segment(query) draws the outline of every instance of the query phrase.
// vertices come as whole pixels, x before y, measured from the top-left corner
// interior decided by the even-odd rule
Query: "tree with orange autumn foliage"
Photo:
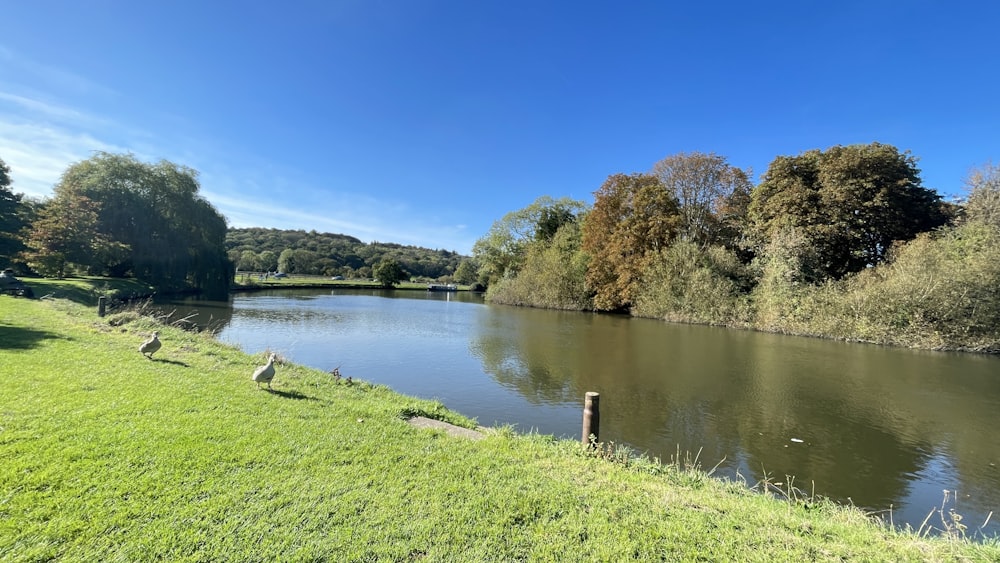
[[[594,291],[594,307],[600,310],[617,310],[629,308],[635,300],[642,273],[662,249],[666,248],[677,235],[682,223],[678,201],[656,176],[648,174],[616,174],[609,177],[595,194],[595,202],[583,225],[583,248],[591,257],[586,276],[588,286]]]

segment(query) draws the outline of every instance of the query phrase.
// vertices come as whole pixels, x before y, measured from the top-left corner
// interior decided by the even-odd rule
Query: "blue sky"
[[[68,166],[99,151],[130,152],[146,162],[164,159],[199,170],[203,195],[236,227],[255,226],[350,234],[364,241],[393,242],[468,252],[494,221],[544,195],[593,201],[593,193],[610,174],[648,171],[656,161],[679,152],[715,152],[758,178],[776,156],[855,143],[887,142],[918,157],[924,184],[947,197],[960,194],[969,168],[1000,160],[1000,41],[995,40],[1000,2],[910,0],[739,2],[450,0],[192,1],[148,2],[129,0],[0,0],[0,157],[11,167],[15,191],[45,197]]]

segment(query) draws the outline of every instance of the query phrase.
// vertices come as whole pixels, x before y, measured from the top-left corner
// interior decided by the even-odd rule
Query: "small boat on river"
[[[458,291],[457,285],[453,284],[428,284],[427,291]]]

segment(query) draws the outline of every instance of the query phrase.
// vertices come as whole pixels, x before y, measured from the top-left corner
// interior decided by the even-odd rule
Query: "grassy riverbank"
[[[868,520],[860,511],[812,501],[785,502],[673,465],[615,461],[583,452],[577,444],[499,430],[476,442],[408,425],[405,416],[419,413],[470,427],[473,423],[433,402],[414,399],[359,381],[366,374],[354,374],[354,384],[297,365],[279,365],[273,392],[258,390],[248,376],[264,360],[202,336],[175,329],[127,312],[98,319],[95,309],[62,299],[30,300],[0,297],[0,429],[0,561],[139,561],[292,561],[720,560],[798,561],[809,560],[1000,560],[1000,546],[896,533]],[[150,361],[139,354],[136,346],[154,329],[160,330],[163,347]],[[53,282],[42,294],[63,291]]]
[[[110,278],[94,276],[82,276],[77,277],[58,279],[52,278],[22,278],[22,281],[31,287],[36,297],[45,298],[63,299],[86,305],[97,305],[99,297],[103,296],[113,300],[120,299],[132,299],[138,297],[146,297],[155,293],[155,288],[138,280],[131,278]]]

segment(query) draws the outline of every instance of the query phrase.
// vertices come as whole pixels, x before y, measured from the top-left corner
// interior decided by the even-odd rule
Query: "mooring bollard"
[[[99,317],[105,317],[106,298],[104,296],[100,296],[98,302],[98,313]]]
[[[587,392],[585,396],[585,402],[583,415],[582,438],[582,443],[586,445],[595,446],[599,441],[599,393],[595,392]]]

